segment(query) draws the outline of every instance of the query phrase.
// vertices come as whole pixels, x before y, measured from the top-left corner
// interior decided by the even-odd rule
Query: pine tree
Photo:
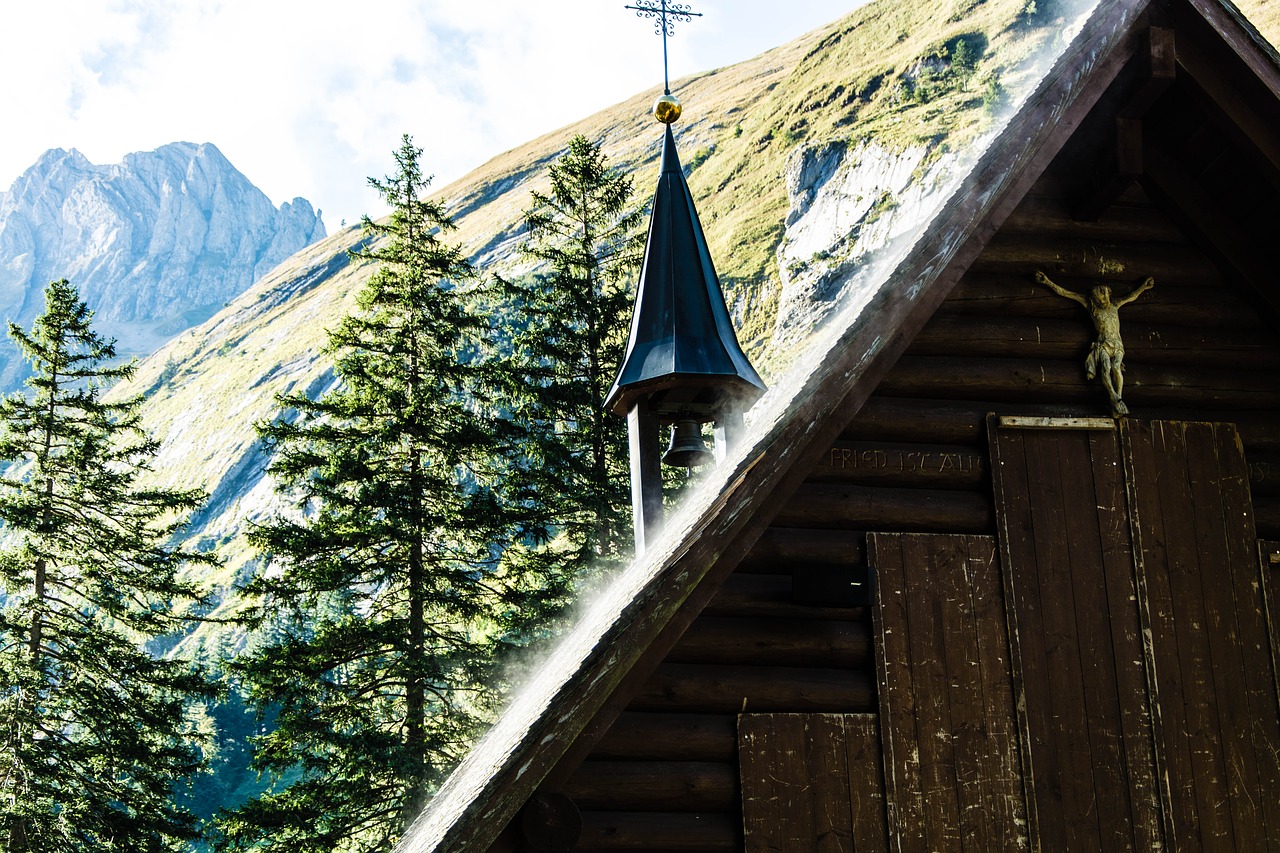
[[[488,322],[468,307],[476,277],[461,252],[438,237],[453,226],[440,205],[421,196],[428,183],[419,166],[420,152],[406,135],[395,157],[397,173],[373,184],[393,210],[386,222],[363,221],[371,240],[355,257],[381,265],[358,297],[359,310],[330,334],[329,346],[339,383],[315,402],[297,394],[280,399],[286,413],[262,430],[276,454],[270,470],[299,501],[300,516],[277,519],[252,534],[257,546],[273,558],[273,568],[248,587],[258,601],[255,619],[272,636],[236,665],[256,704],[275,713],[276,729],[258,740],[255,764],[288,784],[223,817],[222,848],[301,852],[388,850],[449,767],[464,753],[492,709],[495,658],[501,646],[537,616],[537,581],[494,572],[508,521],[494,500],[486,475],[495,447],[494,423],[481,415],[475,397],[475,341],[487,332]]]
[[[551,547],[521,554],[526,560],[563,561],[579,570],[590,564],[616,562],[630,554],[631,532],[626,420],[606,411],[603,404],[624,352],[632,303],[629,278],[639,265],[644,242],[639,227],[643,211],[631,205],[632,179],[611,169],[599,147],[580,134],[571,140],[567,151],[550,168],[550,193],[532,192],[532,205],[524,214],[530,237],[523,254],[541,264],[541,274],[502,283],[509,302],[504,312],[523,324],[512,333],[511,354],[504,354],[507,393],[515,423],[525,428],[521,471],[510,478],[526,498],[526,521],[535,539],[554,535]]]
[[[15,394],[0,402],[0,458],[8,462],[0,478],[0,748],[0,848],[9,851],[154,851],[183,849],[183,842],[197,835],[194,818],[172,804],[173,784],[200,767],[201,753],[186,712],[191,699],[212,693],[205,675],[187,664],[149,655],[143,645],[184,627],[172,607],[175,599],[195,599],[197,590],[178,576],[184,562],[212,562],[210,557],[184,552],[166,545],[180,518],[199,504],[202,493],[143,487],[138,481],[158,449],[139,427],[139,397],[109,404],[101,399],[103,385],[132,375],[133,364],[110,366],[114,346],[91,330],[91,313],[66,280],[51,283],[45,291],[46,308],[29,334],[11,324],[10,331],[33,366],[30,399]]]

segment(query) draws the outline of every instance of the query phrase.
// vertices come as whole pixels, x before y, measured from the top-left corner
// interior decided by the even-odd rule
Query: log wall
[[[1107,399],[1100,382],[1085,380],[1083,362],[1095,333],[1084,309],[1033,282],[1038,269],[1065,287],[1082,292],[1101,281],[1121,296],[1148,275],[1156,276],[1156,288],[1121,310],[1126,372],[1124,396],[1134,418],[1236,422],[1245,448],[1259,536],[1280,540],[1280,344],[1276,320],[1241,283],[1229,279],[1141,190],[1130,190],[1096,222],[1073,222],[1062,182],[1051,173],[1025,199],[800,490],[781,507],[772,526],[564,787],[583,813],[583,834],[577,850],[724,851],[744,849],[737,739],[739,713],[869,713],[877,708],[868,610],[801,601],[795,592],[802,572],[855,573],[865,563],[867,532],[996,535],[985,423],[987,412],[1062,417],[1106,417]]]

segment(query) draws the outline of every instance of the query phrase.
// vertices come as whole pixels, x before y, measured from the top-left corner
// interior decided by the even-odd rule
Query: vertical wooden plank
[[[1171,802],[1197,802],[1195,761],[1188,738],[1166,738],[1163,732],[1188,732],[1192,725],[1188,708],[1181,703],[1159,701],[1159,694],[1178,695],[1192,665],[1190,646],[1181,649],[1173,622],[1161,616],[1172,611],[1174,597],[1186,595],[1185,562],[1170,560],[1169,549],[1180,549],[1177,540],[1190,522],[1173,512],[1143,511],[1140,502],[1150,494],[1145,489],[1142,495],[1130,494],[1131,515],[1143,520],[1132,522],[1143,629],[1148,638],[1144,652],[1148,667],[1154,733],[1166,838],[1172,850],[1197,849],[1201,846],[1200,812],[1195,808],[1170,808]],[[1134,442],[1133,423],[1127,425],[1124,454],[1130,492],[1137,478],[1151,478],[1163,490],[1172,485],[1161,481],[1165,447],[1152,440]],[[1169,566],[1168,571],[1147,571],[1149,565]]]
[[[812,849],[817,853],[842,853],[855,850],[852,820],[851,795],[846,741],[843,716],[829,714],[806,714],[806,763],[808,780],[814,790],[822,792],[812,803]]]
[[[993,540],[989,537],[897,534],[873,534],[868,537],[868,559],[877,569],[876,627],[882,738],[885,750],[886,790],[890,838],[897,851],[1025,850],[1027,841],[1004,616]]]
[[[813,800],[807,778],[804,715],[774,714],[739,715],[739,762],[742,790],[745,844],[747,853],[788,853],[800,850],[812,843],[810,837],[813,824]]]
[[[1280,595],[1280,541],[1259,540],[1259,555],[1261,571],[1262,591],[1265,602],[1265,613],[1271,648],[1277,702],[1280,704],[1280,599],[1276,598]]]
[[[1143,624],[1137,602],[1137,582],[1131,532],[1125,521],[1128,516],[1125,473],[1122,461],[1115,453],[1116,444],[1114,434],[1093,432],[1089,436],[1091,457],[1094,461],[1097,520],[1101,522],[1105,506],[1113,510],[1104,512],[1107,523],[1098,524],[1106,620],[1111,630],[1108,678],[1115,678],[1115,691],[1112,696],[1121,699],[1116,709],[1119,723],[1121,761],[1126,768],[1140,768],[1140,772],[1131,772],[1129,777],[1132,796],[1127,804],[1132,816],[1132,834],[1129,840],[1135,850],[1158,850],[1163,846],[1158,784],[1152,733],[1151,705],[1143,656],[1144,646]],[[1101,778],[1098,791],[1106,791],[1108,782]],[[1125,697],[1140,697],[1140,701],[1126,701]]]
[[[868,537],[868,563],[875,568],[875,612],[873,618],[882,750],[884,754],[886,812],[892,849],[900,853],[923,843],[924,789],[920,777],[920,756],[915,744],[917,710],[910,655],[907,586],[901,539],[874,534]]]
[[[1280,850],[1280,710],[1276,697],[1276,661],[1267,620],[1266,577],[1259,572],[1246,465],[1236,429],[1226,424],[1139,422],[1125,427],[1125,447],[1132,485],[1133,520],[1150,635],[1154,695],[1160,721],[1156,739],[1166,762],[1164,795],[1171,836],[1178,849]]]
[[[883,853],[888,849],[886,830],[878,732],[874,715],[806,714],[744,714],[739,716],[739,751],[742,788],[745,850],[751,853]]]
[[[1013,668],[1026,761],[1033,847],[1050,850],[1160,850],[1161,837],[1139,620],[1118,443],[1112,430],[1004,429],[991,421],[993,472],[1011,639],[1014,646]]]
[[[843,716],[846,742],[846,757],[851,794],[851,824],[853,831],[855,853],[889,853],[889,842],[885,810],[883,764],[878,716],[874,714],[856,714]]]

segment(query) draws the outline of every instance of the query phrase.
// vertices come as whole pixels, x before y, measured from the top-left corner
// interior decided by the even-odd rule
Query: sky
[[[392,171],[391,152],[407,132],[424,151],[423,165],[440,188],[493,156],[662,83],[662,43],[653,23],[624,8],[632,0],[202,0],[0,0],[7,37],[0,54],[6,121],[0,131],[0,189],[5,189],[48,148],[77,148],[95,164],[119,163],[123,155],[176,141],[211,142],[277,205],[300,195],[321,209],[329,231],[385,210],[364,179]],[[669,43],[671,78],[742,61],[843,15],[866,0],[689,0],[685,5],[702,16],[678,25]]]

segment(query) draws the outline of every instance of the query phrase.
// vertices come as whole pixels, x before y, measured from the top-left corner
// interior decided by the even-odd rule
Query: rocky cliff
[[[50,149],[0,197],[0,318],[26,325],[43,309],[42,289],[51,279],[68,278],[95,312],[98,331],[118,339],[122,354],[146,354],[179,332],[203,321],[285,259],[326,234],[321,217],[305,199],[297,198],[277,208],[212,145],[178,142],[147,152],[127,155],[119,165],[95,165],[76,150]],[[0,390],[11,390],[20,382],[24,366],[7,340],[0,347]]]

